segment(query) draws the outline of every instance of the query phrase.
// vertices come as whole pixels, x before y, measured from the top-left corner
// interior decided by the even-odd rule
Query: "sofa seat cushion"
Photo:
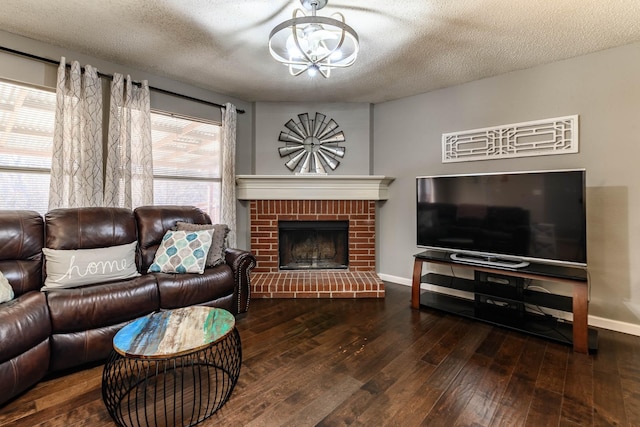
[[[203,274],[182,274],[154,273],[157,279],[160,296],[160,305],[162,309],[172,309],[191,305],[206,304],[214,300],[225,297],[229,295],[233,295],[235,286],[233,270],[226,264],[219,266],[205,269]]]
[[[113,349],[113,338],[117,332],[130,321],[120,323],[107,326],[100,328],[69,333],[53,334],[50,339],[51,345],[51,354],[50,371],[55,372],[103,360],[105,360]]]
[[[49,308],[51,315],[52,330],[54,334],[75,332],[104,327],[118,323],[135,319],[159,309],[159,298],[157,284],[153,275],[144,275],[133,279],[103,284],[91,285],[84,287],[65,289],[53,289],[46,292]]]
[[[6,303],[0,304],[0,363],[6,361],[26,352],[32,348],[47,340],[51,333],[50,318],[48,309],[44,295],[36,291],[30,291]]]
[[[0,362],[0,406],[11,399],[32,386],[44,378],[47,373],[49,367],[50,353],[50,342],[48,336],[44,341],[34,346],[25,352],[11,359],[4,362]]]

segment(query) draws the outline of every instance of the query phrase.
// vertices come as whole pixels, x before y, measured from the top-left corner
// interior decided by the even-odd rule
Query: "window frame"
[[[222,188],[222,178],[223,174],[222,155],[223,144],[222,137],[222,125],[221,121],[203,119],[203,118],[185,115],[155,108],[151,108],[152,133],[153,131],[153,115],[155,114],[174,119],[183,120],[210,126],[216,126],[218,129],[218,134],[219,138],[217,150],[219,153],[218,161],[219,165],[217,176],[213,177],[203,177],[168,174],[158,174],[156,170],[156,161],[155,156],[153,161],[154,167],[153,177],[154,181],[154,204],[164,204],[157,202],[156,197],[157,192],[156,185],[158,182],[163,180],[177,182],[181,181],[186,182],[204,183],[210,185],[212,184],[218,188],[214,188],[214,194],[217,194],[217,203],[214,204],[213,209],[206,209],[200,206],[196,206],[204,210],[211,218],[212,222],[219,222],[221,218]],[[152,137],[152,151],[155,155],[153,136]]]
[[[17,166],[5,165],[0,162],[0,175],[5,174],[14,174],[27,176],[30,175],[37,175],[46,179],[42,180],[47,182],[47,194],[46,198],[42,200],[38,199],[38,203],[25,205],[20,205],[16,206],[14,202],[11,206],[2,207],[5,209],[24,209],[36,211],[43,215],[48,211],[49,195],[48,186],[50,181],[51,171],[51,163],[49,160],[49,167],[35,166]],[[20,90],[32,90],[46,93],[52,97],[53,102],[51,129],[51,133],[47,134],[50,139],[50,146],[53,147],[53,140],[55,129],[55,104],[56,92],[55,88],[0,77],[0,83],[17,87]],[[50,160],[53,156],[52,150],[49,155]],[[12,188],[13,193],[20,189]],[[29,201],[33,200],[32,196],[28,196]],[[16,202],[13,197],[8,200]]]

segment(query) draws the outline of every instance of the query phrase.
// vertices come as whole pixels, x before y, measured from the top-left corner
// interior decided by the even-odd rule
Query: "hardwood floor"
[[[573,353],[568,347],[504,329],[425,309],[418,311],[410,309],[410,288],[387,283],[387,297],[383,300],[368,299],[348,300],[253,300],[248,313],[237,320],[243,347],[243,363],[239,381],[228,403],[216,414],[200,425],[257,426],[415,426],[613,426],[640,425],[640,338],[600,329],[599,352],[590,356]],[[101,398],[101,366],[42,382],[19,398],[0,408],[0,426],[113,426]]]

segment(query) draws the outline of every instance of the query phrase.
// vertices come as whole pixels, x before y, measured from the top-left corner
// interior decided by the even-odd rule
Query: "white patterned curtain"
[[[93,207],[102,205],[103,195],[102,117],[102,82],[95,67],[87,65],[83,73],[78,61],[73,61],[68,70],[63,56],[57,72],[56,105],[49,200],[49,209],[68,207]]]
[[[105,180],[104,201],[105,206],[133,208],[140,206],[153,204],[153,175],[149,85],[146,80],[141,83],[139,87],[131,83],[131,79],[115,72],[111,85],[111,91]]]
[[[222,109],[222,176],[221,219],[222,223],[227,224],[230,229],[227,239],[227,246],[232,247],[236,247],[236,203],[235,164],[236,142],[236,129],[237,113],[234,104],[227,103]]]

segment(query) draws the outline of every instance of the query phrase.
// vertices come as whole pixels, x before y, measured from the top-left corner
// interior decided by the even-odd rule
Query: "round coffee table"
[[[129,323],[116,334],[113,341],[114,348],[104,368],[102,380],[102,393],[104,402],[110,415],[119,426],[192,426],[213,415],[230,397],[239,376],[242,358],[240,337],[232,314],[222,309],[196,306],[167,311],[157,312]]]

